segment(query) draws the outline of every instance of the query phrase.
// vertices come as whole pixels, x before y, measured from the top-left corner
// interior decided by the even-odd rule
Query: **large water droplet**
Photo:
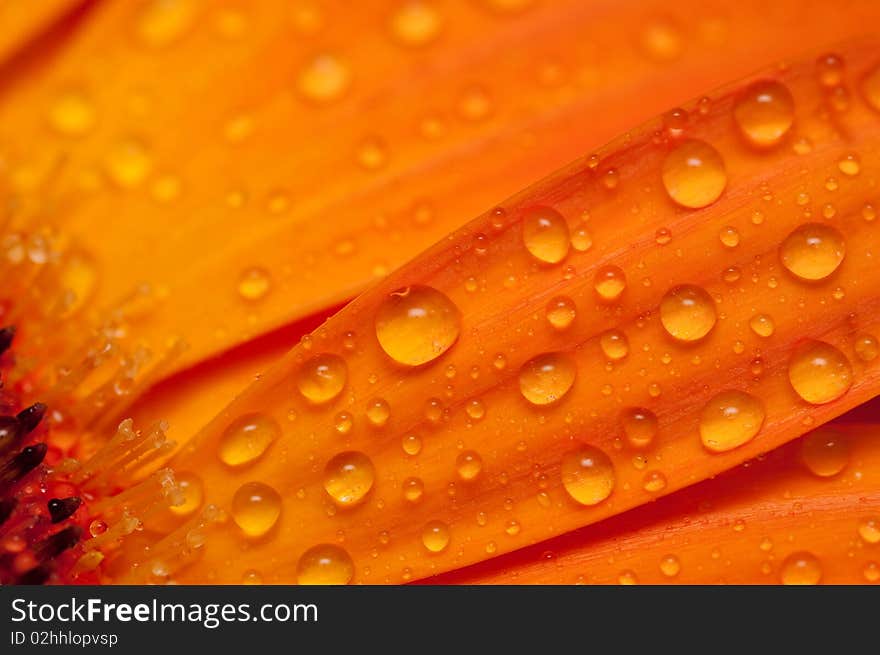
[[[844,436],[832,429],[823,427],[810,433],[803,438],[801,445],[801,457],[807,468],[814,474],[820,477],[832,477],[841,472],[849,462],[849,446]]]
[[[839,267],[845,256],[845,243],[842,234],[832,226],[816,223],[808,223],[797,228],[786,237],[780,248],[780,257],[784,267],[796,276],[804,280],[815,281],[827,278]]]
[[[242,531],[249,537],[259,537],[264,535],[272,529],[280,516],[282,503],[281,497],[272,487],[260,482],[248,482],[243,485],[235,492],[232,502],[232,518]]]
[[[779,82],[771,80],[761,80],[750,85],[737,101],[734,108],[734,116],[737,124],[742,133],[751,144],[761,148],[773,146],[780,142],[790,129],[794,120],[794,100],[788,88]]]
[[[587,445],[583,445],[563,456],[561,467],[562,482],[569,495],[577,502],[583,505],[595,505],[600,503],[610,496],[615,485],[616,477],[612,461],[607,454],[597,448]]]
[[[325,467],[323,477],[323,484],[326,491],[336,504],[342,507],[350,507],[358,504],[363,501],[373,486],[375,479],[375,470],[372,462],[368,456],[361,452],[353,451],[347,451],[337,455],[328,461]]]
[[[666,331],[673,337],[681,341],[690,342],[699,340],[706,336],[713,328],[717,318],[714,301],[708,293],[700,287],[693,285],[682,285],[673,288],[666,293],[661,301],[660,310],[661,323]]]
[[[309,402],[318,404],[327,402],[337,397],[341,392],[345,385],[347,377],[347,368],[344,360],[339,355],[325,353],[313,357],[304,362],[299,368],[296,380],[299,391]]]
[[[576,375],[576,365],[568,355],[561,353],[546,353],[533,358],[522,365],[519,374],[519,384],[522,395],[531,403],[537,405],[548,405],[559,401],[570,389],[574,382]]]
[[[821,341],[813,341],[798,349],[788,364],[788,373],[790,382],[796,393],[804,400],[812,404],[821,404],[833,401],[845,394],[852,384],[852,369],[850,363],[844,354],[834,346]]]
[[[629,445],[634,448],[640,449],[648,447],[654,439],[658,430],[658,421],[656,415],[650,410],[643,408],[628,408],[621,412],[620,418],[626,440]]]
[[[297,583],[301,585],[345,585],[350,583],[354,575],[354,564],[349,554],[339,546],[331,544],[321,544],[308,549],[300,558],[297,565]]]
[[[422,286],[412,286],[390,293],[377,312],[375,322],[376,336],[382,348],[392,359],[401,364],[416,366],[432,361],[448,350],[459,336],[461,317],[459,309],[447,296],[433,288]]]
[[[443,522],[435,520],[430,522],[425,525],[422,531],[422,543],[427,550],[433,553],[439,553],[446,549],[451,538],[449,526]]]
[[[781,581],[784,585],[815,585],[820,582],[822,575],[822,569],[819,560],[811,553],[804,551],[793,553],[786,558],[783,563],[780,571]]]
[[[765,416],[765,412],[762,402],[754,396],[738,390],[728,390],[717,394],[707,402],[701,412],[699,426],[700,436],[704,447],[711,452],[725,452],[738,447],[752,440],[761,429]]]
[[[298,86],[300,93],[308,100],[318,103],[329,103],[341,97],[349,87],[351,80],[351,74],[347,65],[342,59],[332,54],[322,54],[309,61],[300,72]]]
[[[268,448],[270,444],[280,436],[281,432],[280,428],[274,419],[264,414],[252,413],[243,416],[232,422],[223,433],[220,439],[218,453],[221,461],[230,466],[239,466],[252,462],[261,456]]]
[[[570,245],[570,236],[567,222],[559,212],[549,207],[534,207],[525,214],[522,224],[524,244],[529,253],[541,262],[553,264],[562,261],[568,253]]]
[[[664,186],[671,199],[680,205],[689,208],[701,208],[709,205],[718,200],[727,184],[727,175],[722,157],[710,144],[698,140],[686,140],[667,155],[663,163],[662,178]]]

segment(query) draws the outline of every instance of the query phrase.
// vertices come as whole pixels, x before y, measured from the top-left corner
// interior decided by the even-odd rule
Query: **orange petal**
[[[837,55],[772,69],[629,133],[603,150],[538,183],[440,243],[340,311],[234,401],[175,457],[175,470],[200,477],[207,501],[225,509],[232,518],[212,535],[198,562],[174,575],[182,581],[238,582],[247,570],[272,564],[262,572],[267,582],[296,580],[298,560],[312,547],[330,543],[349,552],[359,582],[399,582],[456,568],[590,524],[722,472],[844,412],[877,393],[874,246],[877,238],[873,211],[880,121],[860,93],[860,81],[878,65],[878,44],[868,41],[837,50]],[[745,112],[759,87],[771,114]],[[770,131],[780,142],[759,148],[748,142]],[[794,116],[787,117],[786,89],[792,96]],[[766,91],[767,79],[785,87]],[[626,435],[624,420],[638,426]]]
[[[132,330],[156,349],[171,335],[180,335],[192,346],[166,367],[165,374],[346,299],[492,204],[627,127],[697,91],[738,76],[767,61],[857,33],[880,18],[880,7],[871,0],[848,3],[846,12],[828,3],[742,1],[733,12],[725,0],[669,3],[664,1],[523,3],[525,11],[505,12],[489,3],[434,2],[438,23],[409,21],[369,3],[309,2],[216,3],[181,1],[99,4],[56,53],[38,53],[7,82],[0,114],[0,143],[15,196],[36,197],[43,213],[86,250],[98,277],[90,304],[99,315],[117,306],[139,281],[151,282],[165,303],[133,323]],[[268,281],[250,286],[243,300],[238,286],[253,274]]]
[[[876,424],[832,424],[749,464],[627,513],[549,541],[436,579],[443,584],[669,584],[810,584],[851,584],[880,583],[880,429]],[[819,454],[805,444],[824,445]]]
[[[74,19],[94,2],[86,0],[46,0],[36,3],[25,0],[6,0],[0,6],[0,25],[4,26],[0,34],[0,65],[9,66],[9,60],[27,46],[64,20]]]

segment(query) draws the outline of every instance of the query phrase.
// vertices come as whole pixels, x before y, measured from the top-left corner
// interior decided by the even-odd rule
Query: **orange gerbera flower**
[[[0,308],[3,391],[0,424],[0,582],[399,583],[449,572],[443,581],[650,582],[876,581],[877,462],[868,427],[815,432],[799,446],[783,445],[878,394],[877,283],[874,262],[880,115],[880,45],[859,33],[880,16],[873,0],[852,0],[845,10],[822,3],[601,1],[405,0],[391,2],[154,0],[142,2],[53,2],[32,13],[22,1],[3,4],[1,20],[14,27],[0,41],[0,192],[3,196]],[[613,555],[621,538],[634,545],[625,557]],[[538,552],[554,552],[552,564],[533,562]],[[855,544],[866,553],[843,566]]]

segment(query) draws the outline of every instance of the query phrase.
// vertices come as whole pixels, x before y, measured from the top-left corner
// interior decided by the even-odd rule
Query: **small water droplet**
[[[756,314],[751,318],[749,323],[750,327],[755,334],[762,337],[770,337],[774,332],[775,326],[771,316],[764,314]]]
[[[112,182],[122,189],[131,189],[142,183],[151,172],[153,165],[152,155],[144,142],[135,138],[126,138],[116,142],[109,147],[104,159],[104,170]]]
[[[402,448],[407,455],[413,456],[418,455],[422,447],[422,441],[418,436],[411,434],[403,436],[402,441]]]
[[[851,153],[839,160],[838,165],[839,170],[844,174],[851,177],[856,176],[860,173],[861,168],[859,159],[857,155]]]
[[[680,560],[674,554],[666,554],[661,560],[659,566],[662,574],[667,577],[675,577],[680,573],[681,567]]]
[[[424,482],[419,478],[415,477],[411,477],[404,480],[402,486],[402,494],[405,500],[411,503],[419,502],[422,498],[424,493]]]
[[[860,334],[855,339],[854,346],[854,350],[859,359],[864,362],[869,362],[875,360],[880,352],[880,344],[875,336],[867,334]]]
[[[367,420],[375,427],[381,427],[385,425],[390,417],[390,406],[387,401],[381,398],[377,398],[370,401],[367,406],[366,411]]]
[[[304,98],[315,103],[328,103],[338,99],[346,92],[351,82],[351,73],[346,63],[340,58],[334,54],[326,53],[315,57],[307,63],[300,72],[298,80],[298,88]]]
[[[876,517],[869,517],[871,518],[866,518],[861,521],[858,528],[858,534],[863,541],[869,544],[876,544],[880,543],[880,518]]]
[[[170,507],[172,513],[182,516],[191,514],[201,506],[204,494],[202,481],[199,477],[192,473],[186,472],[181,473],[175,473],[175,480],[182,494],[183,500],[182,504]]]
[[[436,8],[429,2],[422,0],[407,0],[399,5],[390,18],[390,30],[393,37],[402,45],[414,47],[426,45],[436,39],[442,25],[441,17]]]
[[[719,234],[719,239],[724,246],[728,248],[734,248],[739,245],[740,240],[740,236],[737,230],[731,226],[727,226],[722,229]]]
[[[84,93],[78,90],[69,89],[59,94],[55,99],[47,114],[47,119],[51,127],[60,134],[66,136],[82,136],[89,132],[95,125],[97,118],[96,110],[91,101]]]
[[[237,288],[239,295],[244,299],[250,301],[254,301],[262,299],[269,291],[271,287],[271,279],[269,273],[265,269],[257,267],[252,267],[245,270],[241,275],[238,281]]]

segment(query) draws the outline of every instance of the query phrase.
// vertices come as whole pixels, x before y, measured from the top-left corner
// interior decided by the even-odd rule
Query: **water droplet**
[[[309,61],[300,72],[298,80],[298,88],[303,97],[310,101],[318,103],[328,103],[338,99],[345,93],[351,83],[351,74],[346,63],[334,54],[321,54]]]
[[[469,481],[476,479],[481,474],[483,463],[481,456],[475,451],[469,450],[459,454],[456,460],[456,469],[459,476],[462,480]]]
[[[471,399],[466,405],[466,414],[472,419],[476,421],[481,420],[485,415],[485,408],[482,402],[477,399]]]
[[[334,419],[334,428],[338,434],[348,434],[351,430],[353,426],[353,416],[347,412],[339,412]]]
[[[686,140],[667,155],[663,163],[662,176],[664,187],[672,200],[685,207],[695,209],[707,206],[718,200],[727,184],[727,178],[723,158],[710,144],[697,140]]]
[[[861,334],[856,337],[854,345],[854,349],[859,359],[865,362],[873,361],[880,353],[880,344],[875,336],[867,334]]]
[[[522,365],[519,374],[519,384],[522,395],[531,403],[537,405],[547,405],[555,403],[568,393],[575,380],[576,374],[576,367],[574,362],[568,355],[561,353],[546,353],[533,358]]]
[[[681,567],[679,559],[674,554],[668,554],[661,559],[659,567],[662,574],[667,577],[675,577],[680,573]]]
[[[442,23],[440,15],[432,4],[423,0],[407,0],[401,4],[392,15],[390,21],[390,30],[393,37],[402,44],[408,46],[422,46],[431,42],[437,37]]]
[[[717,319],[714,301],[708,293],[700,287],[693,285],[682,285],[670,289],[664,296],[661,302],[660,311],[661,322],[667,333],[677,340],[688,342],[698,341],[707,335],[715,325]]]
[[[750,85],[737,101],[734,108],[734,115],[737,125],[744,136],[752,145],[763,148],[778,144],[789,131],[794,121],[794,100],[788,88],[779,82],[771,80],[761,80]]]
[[[614,361],[620,360],[626,357],[629,351],[629,345],[625,334],[617,330],[609,330],[600,335],[600,346],[604,355]]]
[[[419,478],[415,477],[411,477],[404,480],[402,486],[402,493],[405,500],[411,503],[415,503],[421,500],[424,492],[424,482]]]
[[[449,526],[441,521],[434,520],[427,523],[422,530],[422,542],[424,546],[429,552],[438,553],[446,549],[450,541],[450,533]]]
[[[337,397],[345,386],[347,378],[347,367],[342,357],[334,354],[324,353],[315,356],[302,363],[298,369],[296,381],[298,389],[304,398],[310,402],[316,404],[325,403]]]
[[[647,409],[638,407],[626,409],[621,412],[620,418],[626,440],[631,447],[639,449],[647,448],[652,442],[656,436],[658,429],[658,421],[656,415],[651,411]]]
[[[740,240],[740,236],[737,230],[731,226],[727,226],[722,229],[719,234],[719,239],[724,246],[728,248],[734,248],[739,245]]]
[[[578,503],[589,506],[599,504],[610,496],[615,485],[616,477],[613,464],[607,454],[597,448],[587,445],[583,445],[575,450],[569,452],[563,456],[561,466],[561,474],[563,486],[571,497]]]
[[[267,415],[256,413],[244,415],[231,423],[226,429],[220,439],[218,453],[221,461],[230,466],[241,466],[252,462],[262,456],[272,442],[281,436],[281,431],[276,421]]]
[[[844,63],[841,57],[834,53],[828,53],[818,58],[816,62],[816,74],[819,81],[823,86],[830,88],[839,86],[843,83]]]
[[[618,583],[621,585],[627,586],[638,585],[638,578],[634,571],[628,570],[624,570],[619,574],[618,579]]]
[[[89,132],[94,126],[97,118],[95,109],[90,99],[80,91],[71,89],[63,92],[57,96],[47,114],[47,119],[51,127],[60,134],[66,136],[81,136]]]
[[[418,436],[411,434],[403,436],[402,441],[402,448],[407,455],[413,456],[418,455],[422,447],[422,441]]]
[[[368,137],[359,144],[357,151],[357,160],[361,167],[367,170],[377,170],[383,167],[387,161],[388,153],[386,144],[377,137]]]
[[[593,243],[592,236],[587,227],[582,223],[575,228],[571,235],[571,245],[573,249],[579,252],[586,252],[591,248]]]
[[[249,537],[261,537],[271,530],[276,523],[281,513],[282,501],[281,497],[272,487],[260,482],[249,482],[244,484],[235,492],[232,502],[232,518],[241,530]]]
[[[863,576],[867,582],[877,582],[880,578],[880,565],[876,562],[871,561],[866,564],[863,570]]]
[[[860,161],[856,154],[848,154],[838,162],[838,167],[841,172],[848,176],[855,176],[859,174],[860,170]]]
[[[801,457],[807,468],[814,474],[820,477],[832,477],[841,472],[849,462],[849,446],[844,436],[830,428],[821,428],[806,435],[801,442]]]
[[[339,546],[331,544],[321,544],[308,549],[300,558],[297,565],[296,579],[299,585],[346,585],[350,583],[354,575],[354,564],[349,554]]]
[[[626,287],[626,276],[622,269],[616,266],[609,265],[601,267],[597,271],[594,280],[594,287],[601,300],[609,302],[618,299]]]
[[[192,473],[186,472],[175,474],[175,480],[182,494],[183,502],[170,508],[173,513],[179,516],[189,515],[195,511],[201,506],[204,494],[202,482],[199,477]]]
[[[869,105],[875,110],[880,112],[880,65],[877,65],[866,75],[862,82],[861,87],[864,96]]]
[[[477,86],[472,86],[465,89],[459,99],[458,106],[458,112],[464,119],[475,122],[486,118],[492,113],[492,101],[487,91],[483,87]]]
[[[790,554],[783,562],[780,573],[781,577],[781,582],[785,585],[814,585],[820,582],[822,575],[821,565],[818,559],[811,553],[804,551]]]
[[[800,279],[812,281],[826,279],[839,267],[845,256],[845,243],[842,234],[832,226],[816,223],[807,223],[797,228],[786,237],[780,248],[780,258],[785,268]]]
[[[837,399],[844,395],[852,383],[852,368],[844,354],[832,345],[818,341],[813,341],[798,350],[789,362],[788,373],[790,382],[796,393],[805,401],[812,404],[823,404]]]
[[[858,534],[862,540],[869,544],[876,544],[880,543],[880,518],[872,517],[861,521],[858,528]]]
[[[250,301],[255,301],[261,299],[266,296],[271,287],[271,279],[269,273],[265,269],[257,267],[252,267],[245,270],[240,277],[238,282],[237,289],[240,296],[244,299]]]
[[[641,44],[645,53],[657,61],[670,61],[676,58],[681,54],[683,47],[683,39],[679,29],[673,22],[667,19],[653,20],[643,30],[641,36]]]
[[[376,335],[383,350],[395,361],[401,364],[412,366],[422,365],[439,357],[453,345],[459,336],[461,317],[458,307],[443,293],[427,286],[412,286],[390,293],[376,314],[375,325]]]
[[[377,427],[381,427],[385,425],[390,417],[390,406],[386,400],[378,398],[370,401],[367,406],[366,413],[367,418],[371,425]]]
[[[671,242],[672,238],[672,232],[667,228],[658,228],[655,234],[655,240],[658,245],[666,245]]]
[[[152,170],[153,162],[152,157],[146,145],[140,140],[133,138],[126,138],[112,144],[106,154],[104,161],[104,169],[110,180],[120,188],[125,189],[133,188],[142,183]]]
[[[754,438],[761,429],[765,416],[764,404],[756,397],[741,391],[729,390],[718,393],[709,400],[701,411],[699,426],[701,440],[705,449],[716,453],[725,452],[741,446]]]
[[[263,578],[261,574],[257,571],[253,569],[250,569],[245,571],[242,575],[242,585],[263,585]]]
[[[765,314],[756,314],[751,318],[749,323],[750,327],[755,334],[762,337],[770,337],[774,332],[775,326],[771,317]]]
[[[643,479],[643,489],[648,492],[655,493],[662,491],[667,486],[667,480],[664,474],[658,471],[651,471],[646,473]]]
[[[563,330],[569,327],[576,317],[576,308],[574,302],[569,298],[565,296],[559,296],[551,299],[546,308],[546,317],[549,324],[554,328],[558,330]]]
[[[370,491],[375,481],[375,471],[373,463],[368,456],[361,452],[355,451],[347,451],[338,454],[329,460],[324,468],[323,479],[323,486],[327,493],[336,504],[341,507],[352,507],[362,502]]]
[[[185,0],[152,0],[142,6],[138,14],[135,26],[135,33],[142,44],[151,47],[165,47],[180,39],[190,28],[198,14],[200,4]]]
[[[535,207],[525,214],[522,224],[524,244],[529,253],[541,262],[553,264],[562,261],[568,253],[570,242],[569,228],[566,221],[560,213],[549,207]]]

